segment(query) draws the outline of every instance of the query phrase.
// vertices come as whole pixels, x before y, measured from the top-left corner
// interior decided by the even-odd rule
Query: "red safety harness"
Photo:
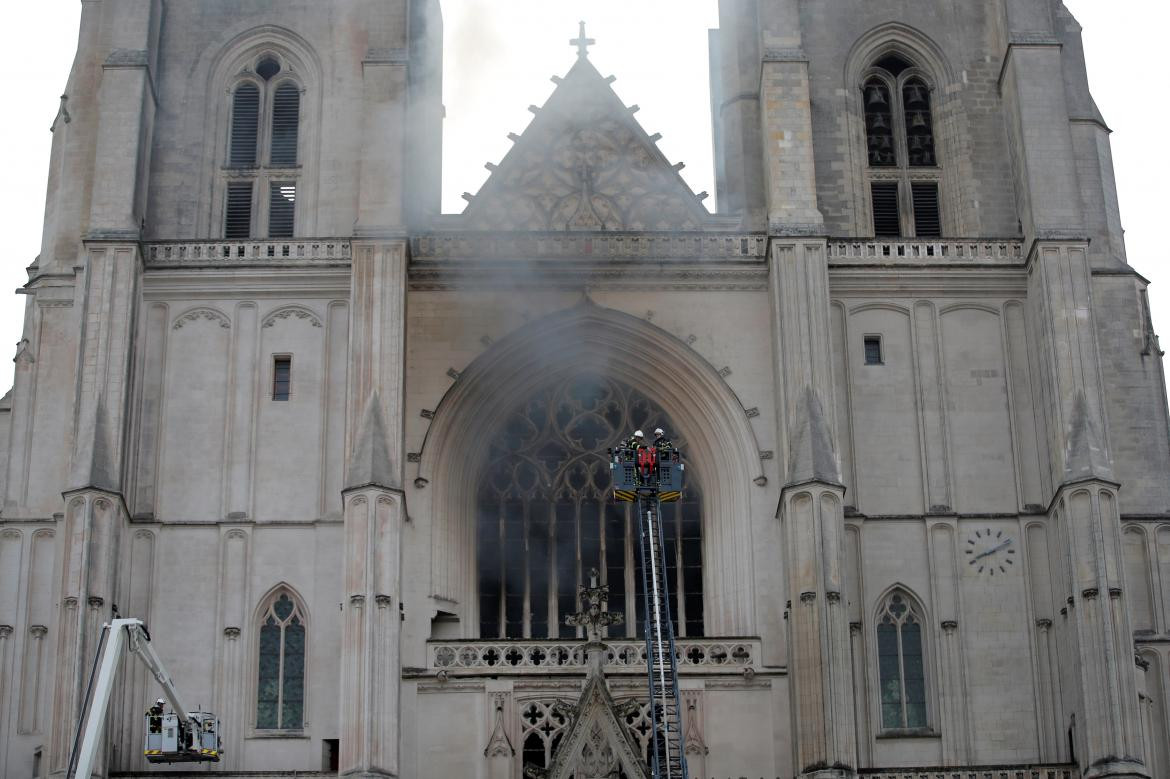
[[[658,453],[657,448],[651,447],[638,447],[636,451],[636,461],[639,473],[643,480],[649,480],[652,476],[658,465]]]

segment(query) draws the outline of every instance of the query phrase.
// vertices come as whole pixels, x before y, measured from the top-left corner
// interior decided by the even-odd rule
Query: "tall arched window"
[[[271,238],[289,238],[295,234],[295,206],[299,175],[299,145],[301,110],[301,86],[292,78],[290,66],[276,54],[266,53],[258,57],[232,90],[227,162],[222,174],[227,178],[224,213],[224,234],[226,238],[250,238],[261,234]]]
[[[868,165],[874,235],[878,237],[941,237],[941,223],[939,190],[940,180],[935,145],[931,90],[925,78],[909,61],[897,54],[888,54],[873,64],[862,86]]]
[[[272,596],[261,613],[258,642],[257,710],[256,729],[297,730],[303,728],[304,710],[306,638],[305,619],[297,602],[287,591],[281,590]]]
[[[480,636],[487,638],[549,638],[578,636],[579,629],[564,625],[565,617],[577,611],[577,586],[587,580],[589,569],[596,568],[610,588],[609,609],[625,613],[625,626],[610,628],[610,635],[636,636],[642,634],[643,608],[641,565],[638,550],[638,518],[632,504],[615,504],[611,497],[611,480],[605,451],[636,428],[676,430],[659,407],[641,393],[613,379],[590,373],[580,373],[541,388],[515,407],[492,440],[477,491],[477,553]],[[703,632],[701,502],[697,476],[690,467],[682,501],[662,506],[667,572],[676,636],[699,636]],[[685,441],[674,438],[686,456]]]
[[[924,729],[928,726],[926,695],[926,676],[922,613],[915,601],[903,591],[897,590],[886,596],[877,617],[878,670],[880,689],[881,724],[883,730]]]

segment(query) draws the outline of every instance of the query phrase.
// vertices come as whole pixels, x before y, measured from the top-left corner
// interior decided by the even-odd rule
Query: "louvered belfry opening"
[[[286,81],[276,89],[273,100],[270,163],[272,167],[293,167],[297,165],[297,156],[300,104],[300,91],[296,85]]]
[[[898,192],[899,186],[897,182],[883,182],[871,183],[871,197],[873,205],[873,218],[874,236],[879,237],[901,237],[901,228]]]
[[[937,182],[926,182],[916,181],[911,184],[916,237],[941,237],[941,226],[939,200]]]
[[[225,237],[231,239],[246,239],[251,237],[252,200],[253,182],[249,181],[234,181],[228,182],[225,207]]]
[[[890,53],[875,60],[861,85],[862,105],[874,236],[878,238],[895,238],[908,237],[935,238],[942,236],[942,223],[940,187],[942,179],[938,166],[932,109],[932,93],[923,71],[900,54]]]
[[[270,182],[269,221],[269,238],[291,238],[294,234],[296,187],[295,182]]]
[[[260,95],[260,91],[253,83],[243,83],[234,91],[230,143],[230,166],[236,168],[247,168],[256,166],[258,140]]]
[[[231,111],[226,163],[221,174],[225,189],[223,226],[225,239],[244,239],[260,236],[271,238],[293,238],[296,225],[296,197],[300,175],[299,164],[300,122],[302,86],[292,79],[292,73],[276,54],[264,54],[255,61],[249,73],[245,72],[231,94]]]

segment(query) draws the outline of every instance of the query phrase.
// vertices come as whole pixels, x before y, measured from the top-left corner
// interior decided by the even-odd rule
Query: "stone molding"
[[[467,259],[634,260],[720,260],[761,261],[766,257],[767,236],[762,233],[695,231],[663,232],[614,231],[562,232],[470,232],[449,231],[420,234],[410,238],[411,258],[414,263],[425,260],[444,261]]]

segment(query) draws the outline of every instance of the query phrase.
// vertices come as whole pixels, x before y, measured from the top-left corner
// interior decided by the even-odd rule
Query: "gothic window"
[[[939,196],[940,176],[936,155],[931,89],[922,75],[909,61],[896,54],[888,54],[874,63],[861,87],[864,111],[869,186],[873,218],[873,229],[875,237],[940,237],[942,228]]]
[[[642,633],[644,615],[637,512],[632,504],[613,502],[606,450],[635,429],[676,431],[661,409],[641,393],[612,379],[589,373],[579,373],[536,391],[511,412],[490,444],[487,461],[477,484],[477,554],[480,636],[486,638],[566,638],[578,636],[578,629],[564,625],[565,617],[578,611],[577,588],[595,567],[610,588],[609,609],[625,613],[625,625],[608,629],[611,635],[637,636]],[[696,475],[690,467],[682,501],[662,506],[668,584],[676,636],[698,636],[703,634],[701,495]],[[674,438],[686,456],[685,441]]]
[[[226,163],[222,173],[226,180],[224,210],[224,237],[234,239],[257,237],[290,238],[295,234],[295,203],[300,173],[299,148],[301,113],[301,86],[292,78],[290,66],[277,55],[264,53],[247,69],[231,91],[231,111]]]
[[[880,688],[881,728],[885,730],[925,729],[928,725],[927,718],[924,639],[922,614],[916,603],[905,592],[895,591],[886,598],[877,618],[878,673]]]
[[[269,730],[299,730],[303,727],[304,707],[306,641],[305,621],[298,604],[287,591],[281,590],[270,598],[268,605],[261,613],[259,634],[256,729]]]

